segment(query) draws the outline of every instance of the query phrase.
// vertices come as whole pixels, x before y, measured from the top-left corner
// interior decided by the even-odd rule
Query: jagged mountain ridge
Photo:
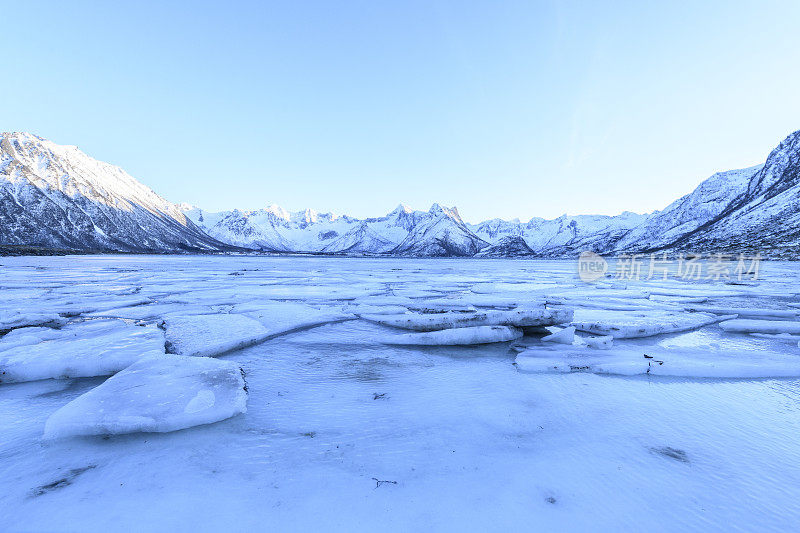
[[[385,217],[361,220],[329,215],[306,222],[302,230],[317,237],[297,238],[297,225],[292,229],[292,220],[302,218],[300,213],[285,215],[280,225],[288,230],[275,229],[293,251],[351,252],[419,256],[450,255],[564,257],[574,256],[584,250],[591,250],[601,254],[638,253],[665,251],[704,253],[729,252],[739,253],[760,251],[773,256],[800,257],[800,189],[797,166],[800,155],[800,132],[794,132],[769,155],[766,163],[747,168],[716,173],[704,181],[692,192],[678,199],[661,211],[645,214],[627,212],[614,216],[591,215],[563,216],[550,220],[534,218],[527,222],[494,219],[475,224],[465,224],[455,208],[445,209],[436,204],[427,212],[412,211],[402,205]],[[351,233],[347,246],[328,246],[318,243],[351,231],[354,224],[365,224],[373,243],[355,244]],[[223,241],[244,244],[229,237],[212,226],[205,228],[210,234]],[[375,237],[381,238],[380,245],[374,245]]]
[[[74,147],[62,146],[26,133],[3,134],[0,140],[0,246],[28,246],[74,250],[162,252],[248,249],[261,251],[336,254],[385,254],[402,256],[571,257],[586,249],[603,254],[638,253],[666,250],[704,253],[761,251],[777,257],[800,258],[800,132],[794,132],[772,151],[764,165],[714,174],[693,191],[662,210],[648,214],[625,213],[615,216],[587,215],[559,217],[551,220],[534,218],[527,222],[494,219],[476,224],[465,223],[456,209],[435,204],[427,211],[416,211],[402,205],[383,217],[360,219],[309,210],[291,212],[274,205],[251,211],[236,210],[213,213],[185,204],[175,205],[162,198],[117,167],[94,160]]]
[[[211,238],[187,219],[179,208],[159,196],[118,167],[93,159],[73,146],[61,146],[34,135],[23,133],[3,133],[0,139],[0,245],[32,246],[52,249],[145,252],[194,251],[215,251],[229,247]]]

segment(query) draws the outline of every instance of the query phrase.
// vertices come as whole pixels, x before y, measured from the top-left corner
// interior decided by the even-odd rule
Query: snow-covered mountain
[[[139,251],[217,250],[233,247],[272,252],[339,254],[384,254],[401,256],[572,257],[587,249],[603,254],[664,251],[746,253],[759,251],[771,256],[800,258],[800,130],[783,140],[762,165],[714,174],[690,193],[657,212],[649,214],[623,213],[616,216],[587,215],[563,216],[550,220],[534,218],[526,222],[495,219],[475,224],[464,223],[457,209],[434,204],[428,211],[416,211],[401,205],[383,217],[360,219],[309,210],[290,212],[276,205],[249,211],[209,212],[187,204],[171,204],[118,168],[92,159],[74,147],[60,146],[27,133],[4,134],[0,143],[0,245],[25,245],[52,248]]]
[[[187,215],[216,239],[241,246],[255,246],[265,250],[334,253],[380,253],[409,256],[505,256],[570,257],[588,249],[602,254],[643,253],[665,250],[703,253],[760,251],[773,255],[800,257],[800,188],[797,166],[800,155],[800,132],[795,132],[771,153],[766,163],[748,168],[717,173],[700,184],[695,190],[659,211],[648,214],[625,212],[616,216],[589,215],[563,216],[550,220],[534,218],[526,222],[495,219],[475,224],[464,224],[456,208],[448,209],[435,204],[427,212],[413,211],[402,205],[385,217],[362,220],[331,215],[317,215],[310,211],[290,213],[274,206],[259,211],[206,214],[196,209],[187,210]]]
[[[292,213],[275,206],[259,210],[210,213],[189,205],[182,206],[188,218],[213,237],[227,243],[255,248],[265,251],[319,253],[358,253],[421,256],[470,256],[490,244],[473,234],[462,220],[455,208],[444,208],[435,203],[428,212],[414,211],[402,204],[385,216],[361,220],[346,216],[338,216],[330,213],[318,214],[310,210]]]
[[[761,252],[773,257],[800,258],[800,130],[789,136],[770,153],[764,165],[759,166],[733,200],[715,216],[693,230],[664,245],[665,248],[680,250],[715,251],[731,253],[752,253]]]
[[[74,250],[162,252],[167,251],[212,251],[228,247],[211,238],[189,221],[178,207],[168,202],[119,168],[93,159],[73,146],[62,146],[28,133],[3,133],[0,139],[0,245],[19,245]]]

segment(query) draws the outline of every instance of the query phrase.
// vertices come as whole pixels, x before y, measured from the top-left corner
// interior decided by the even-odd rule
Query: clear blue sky
[[[365,217],[383,214],[402,202],[424,210],[433,202],[457,206],[466,220],[599,213],[660,209],[716,171],[758,164],[781,139],[800,127],[800,2],[672,2],[400,1],[166,2],[29,2],[0,0],[2,75],[0,79],[0,130],[29,131],[63,144],[75,144],[94,157],[117,164],[169,200],[191,202],[209,210],[260,207],[273,202],[293,211],[306,207]]]

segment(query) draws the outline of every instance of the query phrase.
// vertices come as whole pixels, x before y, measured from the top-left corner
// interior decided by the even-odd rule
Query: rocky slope
[[[23,133],[3,133],[0,139],[0,245],[34,246],[48,249],[146,252],[183,251],[215,251],[229,247],[211,238],[187,219],[180,209],[163,199],[119,168],[93,159],[73,146],[61,146],[31,134]]]

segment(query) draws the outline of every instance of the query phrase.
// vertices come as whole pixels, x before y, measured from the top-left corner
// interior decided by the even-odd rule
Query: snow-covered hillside
[[[34,246],[75,250],[162,251],[213,251],[225,246],[210,238],[185,217],[180,209],[162,198],[118,167],[91,158],[74,146],[62,146],[28,133],[3,133],[0,139],[0,244]]]
[[[800,131],[785,139],[769,156],[765,164],[714,174],[690,193],[657,212],[645,214],[626,212],[616,216],[593,215],[563,216],[550,220],[535,217],[526,222],[495,219],[475,224],[464,223],[457,209],[434,204],[428,211],[417,211],[401,205],[385,216],[363,219],[305,210],[292,213],[276,205],[249,211],[209,212],[189,204],[174,205],[160,197],[120,169],[92,159],[74,147],[60,146],[27,133],[3,134],[0,153],[0,245],[25,245],[51,248],[146,251],[217,250],[228,246],[262,251],[331,254],[379,254],[420,257],[435,256],[505,257],[510,256],[571,257],[587,249],[603,254],[667,251],[699,252],[756,251],[779,257],[800,257],[800,177]]]

